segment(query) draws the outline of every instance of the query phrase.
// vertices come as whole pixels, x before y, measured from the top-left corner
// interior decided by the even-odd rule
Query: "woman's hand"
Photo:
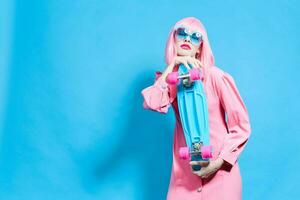
[[[203,64],[197,59],[193,57],[189,56],[175,56],[175,57],[172,63],[170,63],[174,66],[178,64],[184,64],[184,65],[187,69],[191,69],[191,67],[187,64],[191,64],[194,68],[199,68],[203,67]]]
[[[203,68],[203,64],[197,59],[193,57],[187,56],[175,56],[173,60],[166,68],[162,75],[162,77],[165,81],[166,76],[173,71],[173,68],[178,64],[184,64],[185,67],[189,70],[192,68],[187,64],[191,64],[194,68],[199,68],[199,70],[202,66]]]
[[[210,161],[208,165],[205,162],[201,161],[191,161],[190,164],[191,166],[196,165],[200,165],[201,167],[202,168],[198,171],[194,171],[192,168],[192,172],[196,175],[200,176],[202,178],[207,178],[211,175],[213,174],[220,169],[224,162],[225,161],[221,158],[218,158],[215,160]]]

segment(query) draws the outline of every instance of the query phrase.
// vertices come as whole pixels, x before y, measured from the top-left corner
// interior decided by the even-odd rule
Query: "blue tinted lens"
[[[185,39],[188,35],[186,29],[184,28],[179,28],[176,30],[176,34],[177,38],[181,39]]]
[[[202,40],[202,37],[200,33],[193,33],[191,37],[191,41],[195,44],[199,44]]]

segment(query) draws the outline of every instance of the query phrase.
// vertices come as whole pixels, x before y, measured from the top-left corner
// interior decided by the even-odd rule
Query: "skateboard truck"
[[[203,78],[202,72],[201,69],[195,68],[193,68],[189,70],[188,73],[179,74],[179,72],[178,71],[169,73],[166,78],[166,82],[172,85],[179,84],[181,78],[185,87],[190,87],[194,84],[192,84],[195,80],[199,80]]]
[[[186,159],[190,159],[191,156],[200,156],[201,160],[205,160],[211,158],[212,158],[212,156],[213,150],[211,145],[206,146],[201,142],[194,142],[192,145],[192,149],[189,149],[189,147],[181,147],[179,151],[179,154],[180,158],[186,160]]]
[[[179,155],[181,159],[185,160],[189,159],[189,160],[201,162],[203,164],[197,165],[193,165],[192,167],[194,171],[198,171],[200,170],[202,166],[206,166],[210,163],[209,159],[212,158],[212,154],[213,150],[211,145],[207,146],[204,146],[203,143],[195,142],[197,143],[193,143],[192,148],[190,151],[189,147],[181,147],[179,151]]]

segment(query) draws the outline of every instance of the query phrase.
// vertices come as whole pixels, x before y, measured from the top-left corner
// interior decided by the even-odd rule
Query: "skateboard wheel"
[[[194,68],[190,70],[189,69],[190,79],[193,80],[199,80],[200,78],[200,74],[199,69],[195,68]]]
[[[174,85],[178,83],[179,81],[178,76],[178,72],[172,72],[168,74],[166,78],[166,82],[172,85]]]
[[[202,158],[205,159],[212,158],[212,146],[210,145],[208,146],[202,146],[201,148]]]
[[[185,160],[190,158],[189,149],[189,147],[181,147],[179,151],[179,154],[180,158]]]

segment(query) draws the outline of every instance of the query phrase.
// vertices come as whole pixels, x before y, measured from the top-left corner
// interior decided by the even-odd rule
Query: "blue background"
[[[142,1],[75,0],[54,1],[38,0],[34,1],[12,0],[0,1],[0,199],[11,200],[36,199],[93,200],[91,199],[138,200],[165,199],[170,177],[173,134],[175,120],[172,108],[166,115],[142,109],[141,90],[153,83],[155,70],[164,70],[164,48],[171,27],[181,18],[191,16],[199,18],[205,25],[216,61],[216,65],[233,76],[250,114],[252,133],[249,141],[239,160],[243,183],[243,199],[296,199],[299,195],[299,169],[300,165],[299,152],[300,135],[299,126],[299,39],[299,4],[296,0],[260,1],[213,1],[209,0],[187,1]]]

